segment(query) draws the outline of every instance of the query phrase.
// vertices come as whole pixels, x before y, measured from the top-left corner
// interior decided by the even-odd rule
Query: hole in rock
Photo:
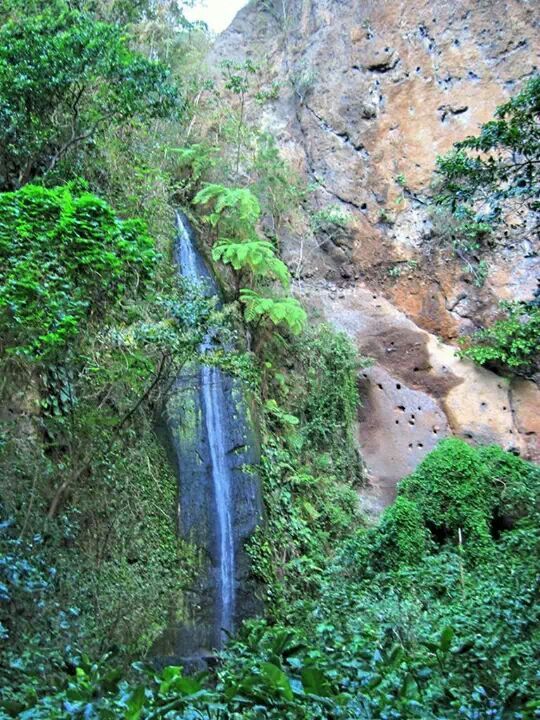
[[[401,384],[397,383],[396,385],[396,389],[399,389],[397,390],[401,389]]]
[[[406,408],[404,407],[406,406],[400,405],[396,407],[403,412],[404,412]]]
[[[423,443],[419,443],[416,445],[420,448],[423,448],[424,447]]]
[[[378,388],[382,390],[383,389],[383,385],[379,383],[377,384]]]

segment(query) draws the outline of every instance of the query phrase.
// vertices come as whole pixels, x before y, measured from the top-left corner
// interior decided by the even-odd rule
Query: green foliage
[[[258,235],[256,225],[260,216],[260,206],[258,200],[252,192],[245,188],[228,188],[218,184],[209,184],[197,193],[193,201],[196,205],[212,205],[212,211],[207,217],[207,222],[218,229],[218,239],[212,250],[212,259],[231,265],[237,273],[237,287],[242,283],[243,271],[247,270],[250,276],[251,284],[257,286],[257,281],[263,278],[275,278],[285,287],[289,286],[290,276],[287,267],[276,255],[274,246],[268,241],[263,239]],[[285,327],[294,334],[300,334],[307,319],[307,314],[297,300],[292,297],[281,297],[263,296],[252,287],[239,289],[239,299],[245,306],[245,318],[248,323],[255,323],[257,327],[263,320],[269,320],[273,325]]]
[[[118,219],[107,203],[88,192],[67,186],[51,189],[28,185],[16,192],[0,194],[0,325],[3,337],[3,350],[41,358],[64,347],[67,341],[79,333],[83,322],[104,313],[121,298],[135,289],[142,291],[150,277],[156,260],[153,244],[141,222],[134,220],[125,221]]]
[[[490,326],[475,333],[471,336],[459,339],[463,347],[458,354],[463,357],[470,358],[480,365],[507,373],[529,376],[535,373],[539,366],[540,328],[540,306],[534,302],[507,302],[502,305],[506,317],[495,322]]]
[[[277,233],[286,217],[293,215],[306,197],[306,189],[301,179],[288,165],[281,157],[275,139],[267,133],[262,133],[257,136],[257,150],[254,158],[252,171],[253,177],[251,187],[253,192],[260,200],[262,215],[269,219],[272,232]]]
[[[349,226],[352,220],[352,216],[337,205],[330,205],[319,210],[312,215],[311,222],[314,232],[320,231],[327,232],[335,228],[345,229]]]
[[[262,391],[265,398],[263,448],[261,468],[268,525],[256,534],[249,546],[255,572],[266,582],[269,603],[268,611],[282,618],[292,612],[291,603],[300,596],[313,593],[336,540],[346,536],[360,521],[355,485],[362,478],[353,432],[353,427],[358,399],[356,380],[359,361],[348,338],[324,325],[307,331],[285,346],[277,342],[267,344],[263,356],[264,368],[261,380]]]
[[[256,277],[274,277],[286,288],[290,282],[289,271],[284,263],[276,257],[273,244],[265,240],[257,239],[249,241],[237,242],[222,237],[211,251],[213,260],[229,264],[237,271],[248,269]],[[293,300],[289,297],[288,302]]]
[[[506,522],[514,523],[520,519],[538,512],[540,499],[538,492],[538,484],[540,480],[540,472],[539,468],[523,461],[520,457],[504,451],[499,447],[494,445],[479,448],[478,452],[482,463],[486,465],[491,482],[494,487],[499,498],[495,510],[495,517],[504,518]]]
[[[400,484],[400,494],[416,503],[425,520],[435,531],[439,531],[456,539],[459,528],[464,530],[466,538],[469,534],[472,544],[484,540],[486,530],[495,501],[495,496],[488,469],[481,461],[476,450],[457,438],[442,440],[435,450],[429,454],[412,474]]]
[[[186,147],[170,149],[170,152],[174,154],[175,162],[178,166],[180,170],[185,171],[185,175],[182,176],[181,181],[183,192],[188,196],[192,194],[196,194],[202,181],[206,179],[210,171],[215,167],[216,163],[215,155],[217,154],[217,148],[209,146],[205,143],[195,143]]]
[[[68,697],[91,716],[127,718],[164,716],[174,709],[185,717],[284,720],[356,720],[360,718],[418,718],[422,720],[461,717],[467,720],[533,720],[538,713],[536,662],[539,620],[537,561],[540,539],[538,517],[533,509],[512,528],[506,527],[493,542],[492,555],[481,557],[472,565],[465,561],[459,543],[434,544],[418,535],[422,507],[400,492],[396,505],[387,510],[379,527],[345,540],[336,556],[325,554],[315,588],[296,587],[297,596],[289,599],[289,621],[271,623],[261,620],[247,622],[222,655],[216,677],[210,683],[205,677],[184,678],[177,667],[157,673],[137,667],[137,676],[127,685],[105,666],[84,664],[57,694],[32,707],[32,718],[69,718],[61,703]],[[540,478],[527,463],[494,447],[476,450],[480,476],[486,466],[496,494],[507,491],[501,485],[516,487],[525,485],[538,503]],[[439,445],[430,466],[437,472],[448,473],[441,454],[454,459],[459,470],[452,502],[463,503],[457,488],[462,478],[468,486],[471,475],[467,452],[448,441]],[[289,523],[291,538],[297,521],[289,510],[283,524]],[[417,501],[430,503],[428,486]],[[275,525],[268,542],[282,537]],[[289,506],[296,503],[295,495],[288,495]],[[314,479],[301,481],[312,487]],[[291,583],[290,570],[284,577]]]
[[[245,132],[245,115],[247,95],[250,85],[250,79],[257,73],[258,69],[251,59],[247,59],[242,63],[238,63],[230,60],[226,60],[221,63],[222,73],[225,89],[237,97],[239,101],[238,116],[236,122],[237,126],[236,133],[236,151],[235,174],[239,174],[243,144],[243,136]]]
[[[540,188],[539,176],[540,140],[538,117],[540,109],[540,76],[535,76],[526,82],[519,93],[509,101],[497,108],[494,119],[482,125],[480,135],[468,137],[454,145],[454,149],[446,155],[438,158],[438,189],[435,201],[434,223],[436,234],[445,242],[451,243],[456,254],[465,262],[466,270],[471,273],[477,286],[483,286],[487,273],[487,263],[478,260],[477,254],[492,240],[492,231],[501,224],[514,228],[532,223],[534,233],[540,206],[539,202]]]
[[[402,274],[411,272],[417,268],[418,262],[415,260],[409,260],[396,263],[388,269],[388,276],[395,279],[401,276]]]
[[[538,118],[540,107],[540,76],[535,76],[524,83],[520,92],[509,101],[497,108],[494,119],[482,125],[479,135],[470,136],[455,144],[451,152],[437,159],[438,182],[433,211],[434,234],[445,244],[449,244],[465,264],[465,271],[471,273],[475,285],[482,288],[488,273],[488,262],[479,258],[479,252],[497,243],[493,231],[501,225],[508,227],[505,234],[519,227],[535,232],[538,220],[540,185],[539,179],[540,137]],[[483,353],[478,352],[477,357],[482,359]]]
[[[295,399],[302,409],[301,418],[310,441],[337,454],[354,445],[353,438],[354,426],[359,401],[357,386],[357,375],[359,368],[367,366],[369,362],[364,358],[359,358],[349,338],[343,333],[338,333],[328,326],[323,324],[299,339],[295,349],[296,356],[303,382],[291,390]],[[353,477],[356,471],[354,457],[347,457],[345,464],[341,469],[344,473],[348,469]]]
[[[540,192],[538,162],[540,154],[540,133],[538,123],[538,116],[540,109],[540,76],[535,76],[526,82],[520,92],[508,102],[498,107],[495,113],[495,119],[484,124],[478,136],[471,136],[456,144],[452,152],[438,159],[438,170],[441,176],[442,187],[436,201],[451,208],[452,212],[474,213],[475,221],[490,226],[505,219],[505,215],[509,209],[539,210],[538,197]]]
[[[290,297],[273,299],[268,297],[263,297],[259,295],[254,291],[247,289],[242,289],[240,293],[240,301],[246,305],[245,317],[247,321],[251,323],[257,320],[268,318],[275,325],[285,325],[293,334],[297,335],[301,333],[307,319],[307,314],[298,301],[294,298]]]
[[[33,362],[28,375],[35,379],[29,389],[22,384],[20,373],[14,386],[3,385],[3,403],[16,403],[17,392],[37,393],[42,400],[24,441],[20,437],[22,420],[17,415],[2,424],[3,445],[0,460],[3,499],[8,516],[15,519],[20,562],[25,566],[33,559],[55,571],[46,593],[17,596],[0,620],[10,631],[10,644],[2,650],[1,665],[10,668],[2,698],[20,702],[34,693],[32,687],[53,685],[64,663],[76,663],[82,650],[96,657],[110,649],[119,665],[133,654],[146,654],[171,617],[179,617],[182,589],[190,583],[196,557],[193,549],[176,539],[177,482],[152,427],[166,391],[184,363],[193,360],[211,321],[208,300],[189,298],[186,292],[172,287],[173,293],[142,301],[140,297],[94,324],[92,333],[81,333],[54,362]],[[1,543],[0,553],[10,554],[12,541]],[[36,544],[35,536],[45,527],[45,541]],[[3,370],[7,372],[12,366],[4,362]]]
[[[260,215],[260,206],[258,200],[248,188],[229,188],[219,184],[208,184],[198,193],[193,200],[194,205],[202,205],[213,204],[213,211],[206,217],[209,224],[214,227],[220,224],[220,228],[226,235],[232,235],[245,239],[253,236],[255,232],[255,227]]]
[[[373,564],[379,563],[382,567],[396,568],[405,565],[413,566],[421,561],[426,551],[427,535],[421,511],[416,503],[405,496],[399,495],[395,502],[385,513],[375,539],[373,549]]]
[[[72,10],[64,0],[54,0],[39,12],[23,17],[8,18],[0,29],[0,169],[0,189],[14,189],[52,169],[70,153],[91,142],[105,125],[118,125],[131,118],[163,117],[171,113],[177,104],[177,91],[168,78],[169,73],[164,66],[130,50],[121,27],[96,21],[88,13]]]
[[[138,444],[102,458],[91,468],[92,488],[78,488],[70,508],[47,528],[47,536],[30,533],[43,524],[39,516],[40,502],[35,498],[36,513],[29,518],[26,531],[30,539],[21,539],[21,526],[14,525],[0,539],[0,552],[6,563],[0,569],[0,581],[6,581],[9,588],[9,604],[1,603],[0,620],[9,632],[9,643],[2,648],[0,659],[5,670],[0,696],[0,704],[24,705],[57,683],[65,668],[79,663],[82,651],[98,658],[105,651],[114,653],[116,663],[121,664],[131,655],[145,655],[164,628],[171,610],[177,612],[180,588],[189,584],[195,563],[194,550],[176,539],[175,516],[176,480],[151,432],[138,427]],[[135,478],[130,477],[134,466],[140,468]]]

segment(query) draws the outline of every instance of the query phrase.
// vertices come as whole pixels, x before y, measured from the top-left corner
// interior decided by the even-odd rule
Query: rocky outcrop
[[[374,504],[388,502],[398,479],[411,470],[440,437],[451,432],[475,442],[496,442],[531,459],[540,459],[535,411],[540,396],[536,384],[526,381],[510,382],[455,357],[455,337],[493,319],[499,299],[532,297],[540,271],[537,241],[519,229],[503,238],[487,258],[489,273],[483,287],[476,286],[470,273],[444,244],[445,220],[428,213],[426,203],[437,157],[492,116],[494,109],[536,71],[540,46],[535,3],[510,0],[495,3],[484,0],[410,0],[400,3],[383,0],[252,0],[217,42],[213,59],[250,57],[263,67],[263,84],[280,83],[279,97],[263,107],[251,107],[252,119],[274,134],[284,155],[315,186],[310,207],[318,209],[337,204],[354,218],[349,235],[326,243],[312,233],[307,215],[282,232],[284,255],[292,268],[298,269],[297,290],[311,306],[354,337],[361,352],[373,357],[376,364],[361,377],[364,400],[358,434],[374,486]]]

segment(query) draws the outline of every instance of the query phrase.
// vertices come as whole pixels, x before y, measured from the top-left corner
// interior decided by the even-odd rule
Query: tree
[[[236,155],[235,170],[237,176],[239,172],[242,147],[243,143],[242,138],[245,122],[245,115],[247,95],[250,85],[249,78],[257,73],[257,68],[250,59],[241,64],[228,60],[221,63],[224,85],[225,89],[230,91],[239,98],[239,105],[236,136]]]
[[[505,373],[530,376],[539,370],[540,326],[540,307],[537,301],[530,302],[511,302],[503,303],[504,316],[488,327],[480,330],[472,335],[460,339],[462,347],[458,354],[462,357],[468,357],[478,364],[494,370],[501,370]]]
[[[480,135],[468,137],[454,145],[454,150],[437,160],[440,186],[435,202],[446,207],[464,224],[468,243],[474,245],[474,239],[480,239],[494,226],[508,221],[512,212],[512,224],[523,222],[527,214],[533,213],[537,225],[537,214],[540,209],[540,76],[536,76],[527,82],[519,93],[509,101],[497,108],[494,119],[482,125]]]
[[[292,333],[297,335],[301,333],[307,319],[306,312],[295,298],[290,297],[278,298],[263,297],[254,291],[247,289],[241,289],[240,294],[241,302],[245,304],[246,308],[246,321],[251,322],[255,321],[259,322],[263,319],[268,319],[276,326],[282,325],[288,328]]]
[[[217,184],[210,184],[197,193],[193,201],[195,205],[208,205],[212,207],[206,219],[211,226],[217,228],[218,236],[212,251],[212,259],[231,265],[236,273],[236,289],[239,299],[245,306],[245,318],[248,323],[256,323],[257,328],[264,319],[269,320],[275,325],[287,327],[294,335],[300,333],[307,319],[307,315],[298,301],[292,297],[283,297],[261,296],[257,290],[261,279],[277,279],[285,289],[290,284],[290,276],[287,266],[276,256],[274,245],[257,234],[257,223],[260,217],[260,206],[257,198],[247,188],[230,188]],[[250,287],[241,288],[244,280]]]
[[[168,116],[178,107],[178,91],[169,79],[169,72],[165,66],[129,49],[124,32],[119,26],[97,21],[87,13],[72,9],[62,0],[55,0],[43,10],[22,18],[16,12],[9,15],[0,29],[0,189],[14,189],[52,170],[70,153],[90,144],[95,136],[107,126],[120,125],[129,119]]]

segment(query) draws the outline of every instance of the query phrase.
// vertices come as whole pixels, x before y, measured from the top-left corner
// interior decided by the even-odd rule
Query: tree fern
[[[208,216],[208,220],[212,226],[216,226],[221,219],[236,232],[244,236],[252,233],[260,216],[260,207],[258,199],[246,188],[228,188],[219,184],[209,184],[196,194],[193,203],[197,205],[204,205],[213,202],[213,212]]]
[[[240,299],[245,305],[245,317],[248,322],[253,322],[259,318],[268,318],[275,325],[286,325],[293,334],[301,334],[307,318],[307,314],[299,302],[294,297],[275,298],[263,297],[254,291],[249,289],[242,289],[240,292]]]
[[[237,242],[231,239],[221,239],[211,252],[214,260],[229,264],[237,271],[248,269],[256,276],[273,277],[279,280],[284,287],[288,287],[290,279],[289,272],[285,263],[275,256],[273,245],[267,241],[256,238],[242,242]]]
[[[176,154],[178,165],[182,168],[188,168],[190,173],[191,183],[198,183],[216,163],[214,156],[217,152],[217,148],[201,143],[197,143],[186,147],[176,148],[169,149],[171,152]]]

